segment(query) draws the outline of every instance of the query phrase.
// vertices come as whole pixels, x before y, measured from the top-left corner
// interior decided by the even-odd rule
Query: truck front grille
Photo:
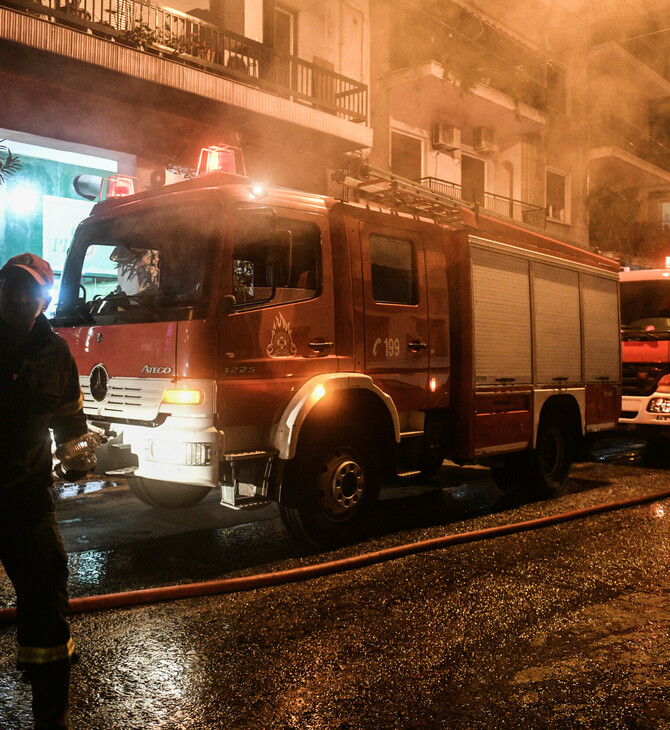
[[[154,420],[157,416],[165,388],[171,384],[170,379],[156,378],[110,378],[107,394],[102,401],[97,401],[92,395],[88,376],[80,376],[80,383],[84,398],[84,410],[87,416],[94,416],[149,421]]]

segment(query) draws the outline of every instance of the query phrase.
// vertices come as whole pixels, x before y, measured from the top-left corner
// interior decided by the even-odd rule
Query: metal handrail
[[[328,113],[359,123],[366,123],[368,111],[368,87],[364,84],[296,56],[280,53],[270,46],[242,36],[205,20],[168,7],[137,0],[0,0],[0,4],[79,30],[90,33],[109,41],[126,45],[143,52],[155,53],[179,62],[198,66],[211,73],[233,77],[240,81],[310,105]]]
[[[418,182],[422,185],[437,191],[446,196],[459,200],[464,200],[479,204],[480,208],[488,211],[498,216],[503,216],[514,219],[539,228],[546,228],[546,208],[523,201],[484,191],[464,190],[462,185],[434,177],[429,176],[420,178]]]

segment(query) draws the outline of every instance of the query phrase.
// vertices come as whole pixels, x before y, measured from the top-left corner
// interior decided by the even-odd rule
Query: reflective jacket
[[[41,514],[54,508],[49,488],[52,483],[52,452],[49,428],[53,429],[55,440],[58,445],[86,432],[86,420],[82,410],[83,402],[76,365],[66,342],[53,332],[45,316],[40,314],[23,346],[15,347],[8,327],[0,318],[0,518],[16,512],[21,513]]]

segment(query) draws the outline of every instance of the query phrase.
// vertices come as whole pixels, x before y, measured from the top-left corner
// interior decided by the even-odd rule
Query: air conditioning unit
[[[433,125],[432,136],[432,145],[434,149],[444,151],[459,149],[461,145],[461,130],[448,124],[442,122],[438,122]]]
[[[497,147],[495,143],[495,138],[493,129],[486,127],[476,127],[474,130],[474,149],[481,152],[493,152],[497,150]]]

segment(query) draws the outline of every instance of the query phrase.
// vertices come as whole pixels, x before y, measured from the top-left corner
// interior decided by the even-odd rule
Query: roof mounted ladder
[[[337,182],[354,191],[357,197],[407,213],[426,216],[455,228],[477,227],[478,205],[452,198],[432,190],[413,181],[383,170],[361,163],[351,174],[344,170],[338,170],[334,177]]]

